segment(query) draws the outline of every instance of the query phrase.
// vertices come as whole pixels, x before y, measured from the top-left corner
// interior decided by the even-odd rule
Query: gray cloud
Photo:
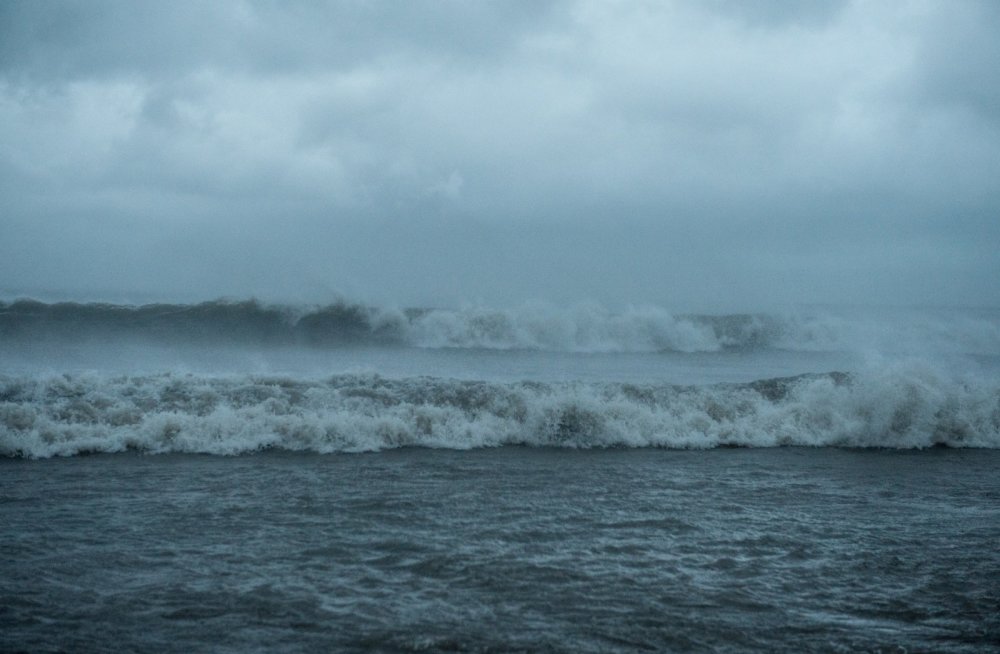
[[[63,80],[134,74],[157,76],[180,75],[208,67],[250,74],[300,74],[349,67],[377,59],[432,55],[451,59],[458,64],[469,64],[510,47],[525,30],[540,29],[558,13],[552,1],[515,1],[499,3],[469,3],[456,0],[421,0],[405,3],[290,1],[286,2],[226,0],[212,4],[185,0],[169,3],[96,0],[89,2],[45,0],[41,2],[11,2],[0,7],[0,54],[6,70],[35,79]]]
[[[682,309],[798,302],[998,303],[1000,146],[999,11],[989,2],[706,3],[231,2],[227,3],[9,2],[0,7],[0,275],[8,293],[147,294],[194,299],[224,295],[311,299],[339,290],[367,300],[441,304],[471,300],[510,303],[537,296],[556,301],[657,302]]]

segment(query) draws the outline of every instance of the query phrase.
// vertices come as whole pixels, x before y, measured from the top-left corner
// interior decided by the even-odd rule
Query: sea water
[[[0,566],[0,649],[7,651],[775,651],[981,651],[1000,646],[1000,365],[1000,319],[990,312],[823,313],[784,315],[678,316],[650,307],[613,312],[596,307],[395,311],[347,305],[295,309],[241,302],[135,307],[13,302],[0,309]]]

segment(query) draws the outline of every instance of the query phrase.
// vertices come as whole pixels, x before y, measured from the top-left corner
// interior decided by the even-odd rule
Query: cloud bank
[[[680,309],[746,308],[807,302],[998,305],[1000,293],[1000,9],[985,0],[822,3],[738,2],[248,2],[10,2],[0,5],[0,282],[6,294],[49,294],[106,299],[205,299],[221,295],[321,301],[336,291],[369,301],[422,305],[597,300],[608,304],[652,302]]]

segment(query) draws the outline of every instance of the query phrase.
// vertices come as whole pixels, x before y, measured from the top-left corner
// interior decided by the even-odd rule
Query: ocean
[[[397,309],[340,302],[324,306],[271,305],[253,301],[133,306],[16,300],[0,306],[0,651],[317,651],[622,652],[645,651],[885,651],[981,652],[1000,644],[1000,311],[815,308],[783,313],[676,314],[652,305],[613,310],[596,305]]]

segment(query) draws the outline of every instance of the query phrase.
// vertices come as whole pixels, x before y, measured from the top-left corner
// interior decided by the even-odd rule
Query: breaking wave
[[[104,340],[139,339],[145,341],[196,343],[215,342],[252,346],[289,345],[331,347],[364,344],[420,347],[583,352],[705,352],[772,349],[815,351],[842,350],[966,353],[1000,355],[1000,316],[995,312],[936,314],[924,313],[893,317],[853,316],[832,313],[788,314],[676,315],[656,306],[637,306],[616,313],[594,303],[562,308],[537,302],[506,310],[475,306],[454,309],[409,309],[379,308],[346,302],[317,307],[271,306],[254,301],[218,301],[195,304],[155,304],[136,306],[106,304],[54,303],[20,300],[0,305],[0,338],[10,342],[47,339]]]
[[[1000,386],[994,383],[955,382],[917,365],[861,374],[832,373],[707,386],[646,385],[615,383],[494,383],[425,378],[390,379],[372,375],[341,375],[323,381],[270,377],[212,377],[172,374],[141,376],[62,375],[35,377],[0,377],[0,456],[35,458],[121,451],[202,453],[234,455],[272,449],[329,453],[374,451],[411,446],[464,449],[516,445],[575,448],[638,447],[687,448],[805,446],[924,448],[936,446],[1000,448]]]

